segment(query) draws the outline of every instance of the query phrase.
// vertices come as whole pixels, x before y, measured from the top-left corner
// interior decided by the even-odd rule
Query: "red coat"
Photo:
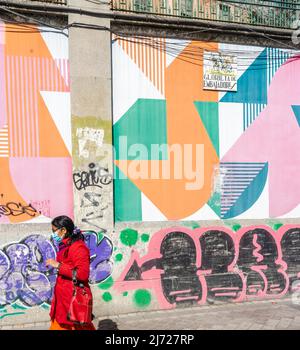
[[[72,276],[72,271],[75,267],[77,270],[77,280],[78,280],[88,287],[88,292],[91,293],[88,283],[90,266],[90,252],[84,241],[78,240],[71,245],[64,248],[57,253],[57,261],[61,263],[58,273],[53,296],[50,313],[51,320],[55,320],[60,324],[65,324],[72,325],[73,323],[67,320],[67,316],[72,296],[73,289]],[[69,239],[64,239],[62,243],[67,244]]]

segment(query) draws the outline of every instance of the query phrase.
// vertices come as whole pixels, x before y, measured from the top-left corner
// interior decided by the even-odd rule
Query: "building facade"
[[[119,1],[110,3],[82,0],[44,2],[24,1],[0,2],[2,11],[0,43],[1,66],[0,149],[0,327],[47,320],[56,274],[44,262],[55,257],[57,249],[50,239],[51,219],[59,215],[69,215],[85,233],[85,240],[91,252],[90,278],[97,316],[204,305],[208,302],[235,302],[284,297],[297,292],[300,269],[300,192],[299,180],[300,66],[298,47],[291,39],[300,7],[297,1]]]

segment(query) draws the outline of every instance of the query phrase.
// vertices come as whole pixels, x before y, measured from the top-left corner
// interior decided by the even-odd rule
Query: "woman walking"
[[[59,250],[57,254],[56,260],[48,259],[46,264],[57,269],[57,277],[50,311],[51,323],[50,330],[96,330],[91,321],[84,324],[79,324],[71,320],[69,314],[71,301],[73,297],[73,291],[75,287],[73,284],[74,271],[76,271],[76,278],[81,284],[91,303],[92,303],[92,294],[88,283],[90,266],[90,253],[88,248],[85,244],[83,235],[70,218],[66,216],[59,216],[52,220],[52,238],[58,245]]]

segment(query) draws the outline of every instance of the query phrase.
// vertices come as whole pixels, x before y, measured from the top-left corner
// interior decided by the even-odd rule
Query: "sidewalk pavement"
[[[109,321],[103,321],[109,319],[116,323],[118,330],[300,330],[300,305],[293,304],[291,298],[263,301],[256,301],[240,303],[235,303],[217,304],[185,308],[178,308],[173,310],[145,312],[141,312],[108,317],[99,317],[94,320],[95,328],[99,327],[104,330],[109,328]],[[25,325],[21,328],[14,327],[13,329],[32,330],[45,330],[49,328],[49,323]]]

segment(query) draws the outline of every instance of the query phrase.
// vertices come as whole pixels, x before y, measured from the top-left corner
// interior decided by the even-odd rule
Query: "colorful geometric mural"
[[[0,39],[0,166],[0,223],[34,222],[49,221],[47,218],[62,214],[73,216],[71,145],[70,99],[68,53],[68,39],[61,33],[50,32],[41,28],[21,28],[15,25],[0,23],[1,28]]]
[[[300,146],[300,58],[291,50],[170,39],[146,38],[136,39],[115,37],[113,41],[113,98],[115,162],[115,221],[144,221],[272,218],[277,217],[299,217],[300,180],[296,175],[300,170],[300,156],[298,150]],[[208,91],[203,89],[203,51],[216,51],[237,57],[238,67],[237,92]],[[159,152],[154,152],[155,147],[162,146]],[[180,150],[176,153],[170,151],[174,147]],[[163,175],[167,168],[169,177]]]

